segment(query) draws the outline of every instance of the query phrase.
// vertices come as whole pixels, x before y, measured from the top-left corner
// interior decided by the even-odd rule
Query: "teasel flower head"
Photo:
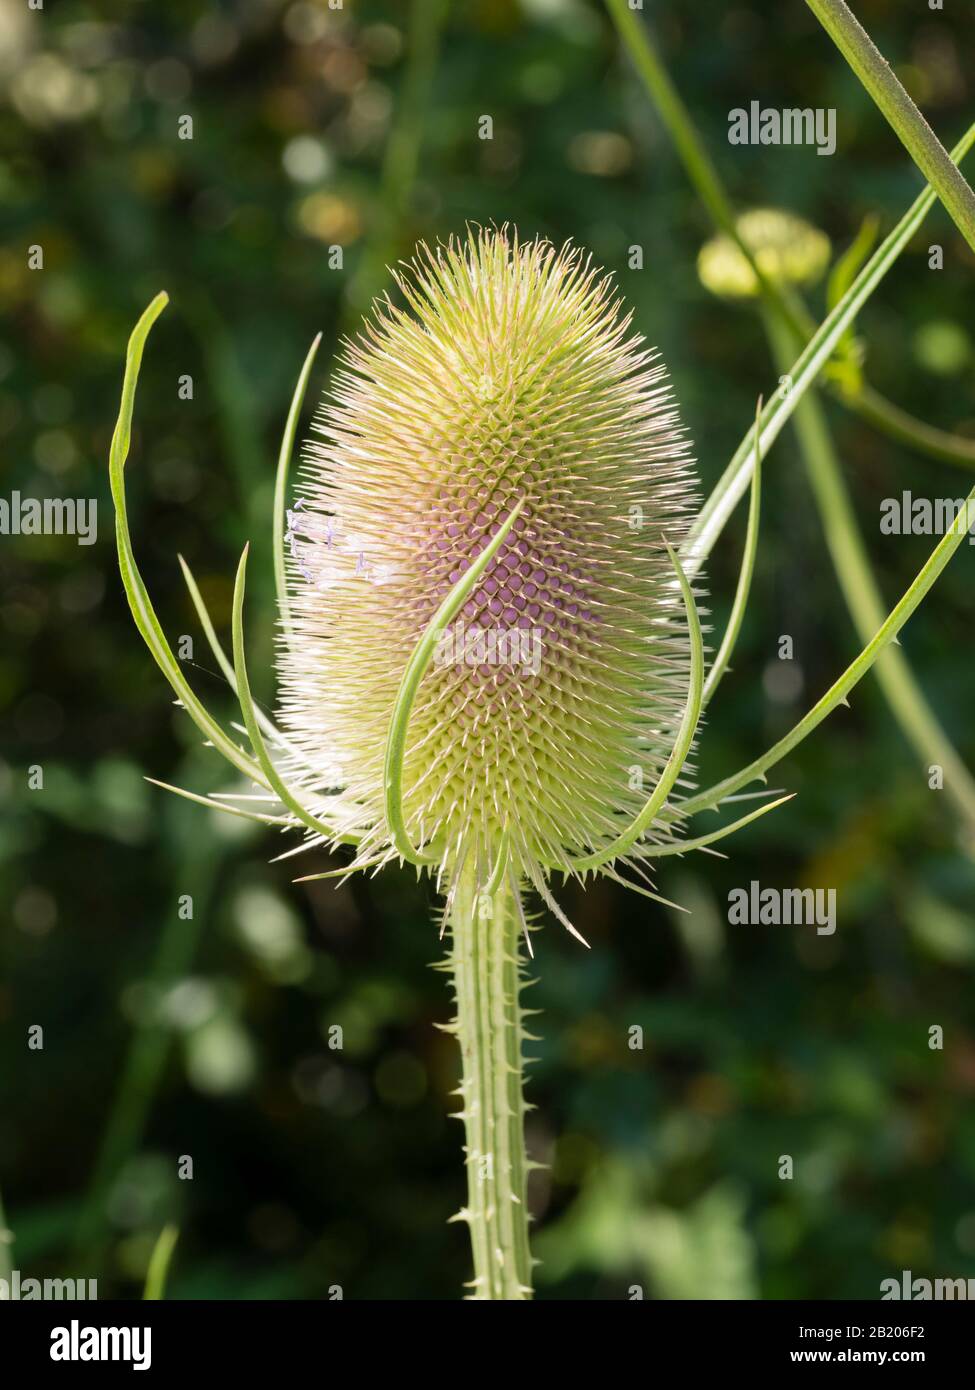
[[[385,298],[343,354],[305,451],[289,533],[289,602],[279,650],[280,720],[292,751],[285,774],[309,807],[358,845],[357,862],[381,863],[398,857],[384,810],[384,752],[404,670],[442,603],[507,523],[511,528],[452,622],[441,629],[412,706],[402,762],[403,818],[410,838],[446,876],[472,856],[487,864],[503,840],[515,871],[544,892],[544,877],[599,857],[645,805],[664,768],[688,699],[689,644],[685,607],[673,560],[696,510],[696,482],[689,446],[660,360],[634,332],[611,281],[579,249],[520,239],[505,228],[476,231],[418,254],[394,276],[405,307]],[[643,846],[670,838],[673,815],[650,825],[625,857],[639,861]]]
[[[735,225],[738,236],[751,253],[761,273],[774,283],[787,283],[800,287],[812,285],[820,279],[830,262],[831,242],[824,233],[793,213],[773,208],[755,208],[740,214]],[[705,288],[717,295],[731,299],[757,298],[761,287],[753,267],[730,235],[721,232],[702,246],[698,259],[698,275]]]

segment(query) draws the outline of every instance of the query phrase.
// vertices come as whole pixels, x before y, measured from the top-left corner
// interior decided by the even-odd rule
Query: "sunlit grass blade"
[[[233,655],[238,697],[245,726],[259,764],[267,783],[284,805],[309,829],[333,843],[358,844],[359,838],[341,834],[310,813],[297,799],[280,776],[268,752],[257,718],[247,672],[243,628],[243,609],[246,581],[246,569],[249,547],[245,545],[238,567],[234,588],[232,633]]]
[[[452,622],[503,544],[528,499],[522,498],[512,509],[494,537],[452,588],[434,614],[409,659],[400,684],[388,730],[384,768],[385,810],[390,837],[398,854],[409,863],[432,864],[439,862],[435,856],[424,854],[413,846],[406,826],[403,805],[402,775],[409,721],[418,688],[433,659],[439,633]]]
[[[138,321],[129,339],[120,408],[110,449],[110,483],[116,514],[116,533],[120,573],[135,623],[154,659],[189,715],[203,734],[224,757],[246,776],[258,782],[264,781],[259,767],[226,734],[195,695],[185,678],[160,625],[135,559],[128,526],[124,471],[130,445],[135,392],[145,343],[154,323],[168,303],[168,295],[161,293],[152,301]]]
[[[748,783],[764,777],[770,769],[804,740],[847,696],[899,632],[917,608],[966,536],[975,519],[975,487],[954,522],[933,551],[913,582],[872,638],[846,670],[794,728],[765,753],[735,774],[683,802],[680,809],[682,815],[689,815],[718,804]]]
[[[288,478],[297,428],[309,378],[322,337],[320,332],[313,341],[306,357],[294,391],[280,446],[276,472],[273,509],[273,549],[276,590],[280,618],[286,635],[290,628],[290,616],[284,548],[285,544]]]
[[[739,634],[750,592],[755,562],[759,532],[761,499],[761,458],[759,444],[759,429],[762,404],[760,397],[756,411],[755,434],[755,454],[746,537],[739,576],[731,612],[726,630],[705,682],[702,699],[702,708],[706,708],[725,672]]]
[[[158,1301],[163,1299],[170,1266],[179,1236],[179,1230],[174,1224],[167,1224],[161,1231],[157,1239],[149,1262],[143,1294],[143,1301]]]
[[[690,650],[689,688],[683,715],[673,747],[654,790],[640,812],[610,846],[598,852],[569,861],[573,872],[584,872],[597,869],[630,850],[664,806],[680,774],[691,748],[702,711],[704,657],[702,632],[694,598],[690,585],[676,553],[668,544],[667,549],[679,581],[688,623]]]
[[[14,1237],[12,1231],[8,1228],[2,1199],[0,1194],[0,1279],[10,1282],[13,1264],[12,1251]]]

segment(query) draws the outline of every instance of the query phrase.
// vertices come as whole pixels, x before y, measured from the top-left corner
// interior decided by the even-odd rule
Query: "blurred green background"
[[[490,220],[586,246],[618,277],[639,329],[664,352],[707,485],[717,477],[775,378],[756,316],[708,297],[696,280],[696,251],[712,231],[599,3],[582,0],[456,0],[454,4],[253,0],[27,5],[0,0],[0,493],[98,497],[99,541],[86,549],[69,537],[0,538],[1,896],[0,1186],[23,1272],[99,1275],[101,1294],[136,1295],[161,1224],[181,1227],[169,1296],[248,1298],[456,1298],[469,1269],[466,1228],[446,1221],[464,1199],[453,1041],[435,1028],[450,1016],[429,890],[409,873],[298,887],[273,835],[166,796],[144,773],[204,792],[231,785],[217,754],[203,748],[136,635],[117,579],[106,463],[129,327],[160,287],[172,297],[144,361],[128,474],[135,545],[169,637],[193,636],[196,688],[223,715],[231,709],[183,587],[175,555],[187,557],[224,632],[239,546],[251,538],[252,676],[264,701],[272,700],[270,522],[273,462],[294,379],[313,334],[325,331],[312,391],[322,390],[336,342],[412,243]],[[559,896],[594,949],[586,953],[553,923],[535,940],[540,1042],[530,1076],[529,1149],[549,1167],[533,1179],[540,1298],[704,1297],[875,1298],[888,1275],[975,1276],[975,1061],[973,871],[944,792],[933,791],[871,680],[772,779],[800,797],[730,842],[730,857],[664,861],[660,890],[694,910],[681,918],[605,883]],[[646,0],[660,50],[738,204],[789,207],[823,228],[841,251],[872,210],[889,230],[921,186],[909,160],[803,5]],[[790,431],[768,459],[760,563],[734,669],[709,713],[701,760],[702,786],[735,769],[788,729],[859,649],[837,588]],[[931,422],[975,438],[972,259],[938,207],[858,322],[873,384]],[[856,9],[947,143],[975,113],[973,16],[864,0]],[[971,478],[901,449],[830,404],[845,473],[885,598],[896,601],[933,542],[880,536],[878,502],[888,495],[963,496]],[[975,765],[972,555],[965,545],[903,637],[905,650],[968,765]],[[838,151],[728,146],[727,112],[750,102],[839,108]],[[727,893],[751,881],[836,888],[839,929],[728,927]],[[719,630],[734,588],[744,524],[737,515],[707,575]],[[788,673],[776,656],[782,633],[796,642]],[[945,245],[945,270],[927,270],[930,243]],[[44,270],[28,270],[28,246],[43,245]],[[178,1156],[193,1156],[193,1181],[178,1180]],[[27,1028],[41,1024],[44,1050],[27,1049]],[[481,115],[494,117],[494,140],[476,138]],[[40,765],[44,789],[28,790],[27,768]],[[344,1027],[344,1051],[327,1046],[333,1024]],[[794,1157],[794,1180],[778,1178],[782,1154]]]

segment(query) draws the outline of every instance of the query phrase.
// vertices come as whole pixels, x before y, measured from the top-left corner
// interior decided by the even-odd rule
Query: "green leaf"
[[[682,854],[707,847],[729,836],[760,817],[793,799],[797,793],[791,793],[761,806],[754,811],[734,822],[717,830],[693,839],[677,841],[662,846],[651,846],[646,852],[648,857],[657,858]]]
[[[212,654],[235,696],[237,695],[236,677],[232,665],[217,636],[215,628],[197,584],[189,566],[182,555],[177,555],[186,585]],[[284,744],[283,736],[266,714],[259,707],[255,713],[265,733],[274,740]]]

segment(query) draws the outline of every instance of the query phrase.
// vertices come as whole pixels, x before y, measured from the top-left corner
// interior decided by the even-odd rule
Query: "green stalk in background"
[[[762,459],[792,413],[803,392],[817,380],[863,307],[908,243],[937,199],[933,189],[927,186],[850,285],[801,352],[791,368],[792,389],[787,393],[777,392],[760,416],[760,455]],[[749,484],[756,459],[752,431],[747,432],[701,510],[682,549],[681,558],[688,575],[692,577],[708,555]],[[953,152],[953,157],[960,160],[975,141],[975,123]]]
[[[797,407],[793,423],[838,581],[860,640],[865,644],[883,621],[885,608],[856,519],[854,509],[839,465],[825,413],[814,392],[809,392]],[[924,695],[900,646],[892,644],[876,661],[876,676],[893,713],[926,769],[936,763],[944,770],[944,787],[964,822],[966,847],[975,853],[975,781],[950,741]],[[780,372],[788,372],[796,343],[786,326],[766,309],[763,316],[773,355]]]
[[[808,340],[813,330],[813,322],[784,296],[775,284],[764,275],[740,237],[733,207],[689,112],[655,51],[647,27],[627,5],[627,0],[606,0],[607,8],[640,79],[674,145],[689,178],[716,227],[730,236],[751,264],[767,302],[772,303],[798,336]],[[916,419],[864,382],[855,392],[833,385],[830,390],[842,404],[891,437],[925,455],[970,468],[975,466],[975,441],[961,438]],[[952,156],[960,162],[962,155],[957,152]]]
[[[399,114],[389,135],[381,172],[379,194],[374,207],[370,233],[346,292],[345,331],[354,327],[386,282],[386,267],[395,254],[398,234],[403,225],[416,175],[439,51],[441,32],[447,16],[450,0],[412,0]]]
[[[970,247],[975,252],[975,193],[961,174],[929,125],[869,36],[843,0],[806,0],[809,6],[904,145],[916,165],[933,188]]]
[[[975,487],[973,487],[954,522],[935,548],[905,593],[854,660],[806,715],[770,749],[734,774],[682,802],[678,810],[683,817],[714,808],[752,782],[766,780],[767,773],[792,751],[840,705],[848,704],[848,695],[893,641],[918,607],[967,535],[975,519]]]
[[[170,1266],[180,1232],[176,1226],[169,1224],[162,1229],[157,1239],[148,1265],[143,1294],[143,1301],[158,1301],[164,1298]]]
[[[12,1259],[13,1239],[13,1234],[7,1225],[6,1217],[1,1192],[0,1195],[0,1280],[9,1281],[12,1275],[13,1263]]]
[[[852,403],[860,418],[906,448],[917,450],[938,461],[975,470],[975,439],[968,439],[919,420],[890,401],[862,380],[845,398]],[[832,392],[838,400],[844,395],[840,388]]]

